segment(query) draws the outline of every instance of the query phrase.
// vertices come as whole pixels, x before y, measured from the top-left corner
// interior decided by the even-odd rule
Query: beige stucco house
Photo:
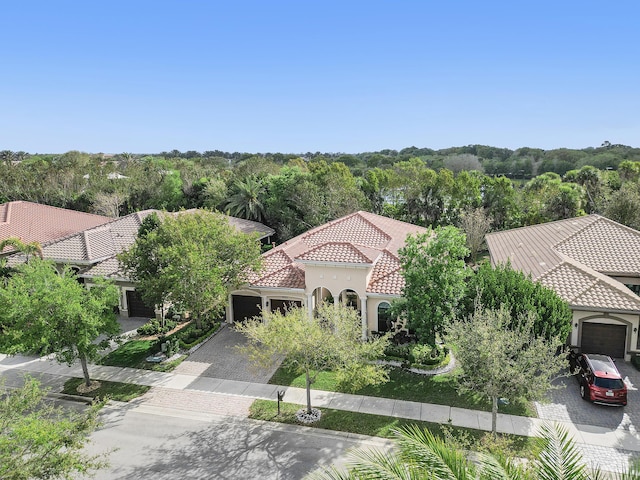
[[[568,342],[586,352],[607,354],[613,357],[629,359],[634,353],[640,353],[640,338],[638,332],[640,325],[640,232],[598,215],[591,215],[488,234],[486,238],[493,265],[510,262],[513,268],[531,275],[533,279],[554,290],[568,302],[573,312],[572,330]]]
[[[321,302],[342,302],[358,309],[361,314],[363,337],[373,331],[385,331],[389,329],[388,312],[391,301],[401,296],[404,285],[398,251],[404,245],[407,235],[427,232],[424,228],[363,211],[359,211],[315,228],[276,247],[263,255],[264,266],[261,272],[251,278],[250,282],[242,288],[231,293],[227,310],[227,322],[233,322],[259,315],[264,311],[272,311],[294,305],[308,309],[310,315]]]

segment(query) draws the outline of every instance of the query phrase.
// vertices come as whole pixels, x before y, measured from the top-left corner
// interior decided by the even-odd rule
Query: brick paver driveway
[[[192,354],[174,370],[174,373],[193,375],[259,383],[267,383],[280,364],[281,360],[275,359],[272,365],[268,368],[258,368],[251,364],[247,358],[237,350],[237,346],[245,344],[245,337],[228,325],[224,325],[222,329],[213,337]]]
[[[595,405],[583,400],[579,393],[579,385],[576,379],[572,377],[562,379],[558,383],[565,387],[551,391],[549,403],[536,403],[539,417],[547,420],[569,421],[575,424],[590,425],[611,428],[622,428],[636,432],[640,431],[640,373],[630,363],[617,360],[617,366],[628,386],[628,405],[624,407],[619,407]]]

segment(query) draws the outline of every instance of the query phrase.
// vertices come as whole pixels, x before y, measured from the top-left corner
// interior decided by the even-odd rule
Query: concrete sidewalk
[[[230,395],[248,399],[263,399],[276,400],[276,391],[285,390],[284,402],[306,405],[306,390],[301,388],[201,377],[193,375],[157,372],[128,368],[91,365],[90,370],[91,378],[144,385],[179,391]],[[389,416],[444,424],[449,422],[454,426],[489,431],[491,427],[491,413],[440,405],[340,393],[311,390],[311,401],[313,406],[356,412]],[[578,444],[635,452],[640,452],[640,432],[622,427],[615,429],[562,422],[556,422],[563,425]],[[8,372],[40,373],[62,377],[83,377],[80,365],[69,367],[49,359],[20,356],[9,357],[0,354],[0,374]],[[545,421],[535,418],[498,414],[497,425],[498,432],[527,436],[536,436],[540,427]],[[182,408],[178,403],[175,408]]]

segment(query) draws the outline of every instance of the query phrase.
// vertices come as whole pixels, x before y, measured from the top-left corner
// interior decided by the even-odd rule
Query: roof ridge
[[[373,228],[383,235],[390,241],[392,237],[380,228],[374,223],[365,216],[368,215],[375,215],[377,214],[371,214],[370,212],[358,211],[357,210],[356,214],[358,214],[361,219],[367,223]],[[385,218],[383,219],[394,220],[387,217],[377,215],[378,217]]]
[[[557,247],[562,244],[567,242],[579,234],[583,232],[588,228],[592,226],[600,219],[604,218],[599,215],[595,214],[591,214],[586,217],[593,217],[591,221],[574,232],[551,246],[555,253]]]
[[[351,242],[343,241],[328,241],[317,245],[313,247],[294,258],[294,260],[297,260],[304,256],[316,251],[329,245],[345,245],[351,249],[351,250],[356,252],[370,262],[374,261],[367,255],[355,244]]]
[[[270,277],[284,270],[291,269],[295,271],[299,275],[300,268],[293,263],[291,263],[269,273],[263,275],[259,277],[254,281],[250,281],[249,284],[257,283],[264,279],[268,277]]]
[[[574,221],[579,220],[590,217],[600,216],[596,214],[591,214],[565,219],[557,220],[519,227],[510,229],[491,232],[486,235],[491,236],[507,232],[514,232],[531,229],[554,224],[560,224]]]
[[[358,211],[347,215],[330,221],[324,224],[317,226],[306,232],[299,235],[300,239],[303,240],[308,237],[323,231],[356,215],[360,212]],[[294,237],[293,239],[289,239],[288,241],[293,240],[298,237]]]
[[[36,206],[64,211],[71,211],[75,213],[94,217],[109,218],[109,217],[92,213],[80,211],[80,210],[69,209],[46,204],[42,203],[22,200],[15,200],[13,201],[6,202],[6,205],[16,204],[23,203]]]

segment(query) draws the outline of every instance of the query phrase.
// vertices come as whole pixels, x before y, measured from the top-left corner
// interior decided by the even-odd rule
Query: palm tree
[[[332,467],[311,474],[308,478],[315,480],[415,480],[420,479],[441,480],[596,480],[604,478],[600,472],[591,473],[586,469],[579,451],[563,427],[556,425],[552,427],[546,425],[541,428],[541,451],[538,459],[529,465],[517,464],[511,459],[503,458],[487,454],[479,454],[472,463],[465,453],[429,432],[413,425],[395,431],[396,448],[390,452],[372,451],[356,451],[351,454],[352,458],[347,471],[340,471]],[[636,464],[626,472],[617,475],[616,480],[640,480],[640,468]]]
[[[232,187],[233,194],[229,199],[226,205],[226,209],[230,215],[250,220],[261,221],[264,217],[264,208],[261,199],[265,189],[260,180],[254,177],[248,177],[243,180],[237,180]]]
[[[43,251],[42,247],[39,242],[33,241],[35,242],[26,243],[22,242],[19,238],[14,237],[10,237],[0,242],[0,255],[6,246],[11,247],[18,252],[25,254],[27,263],[31,256],[36,256],[43,260]]]

